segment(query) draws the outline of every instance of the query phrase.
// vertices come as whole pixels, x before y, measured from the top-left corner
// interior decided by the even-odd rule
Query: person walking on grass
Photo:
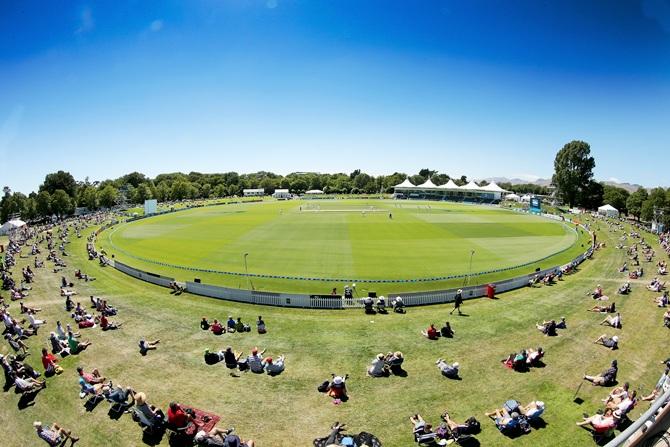
[[[463,302],[462,293],[462,289],[458,289],[456,294],[454,298],[454,307],[450,313],[450,316],[454,311],[458,311],[458,315],[462,315],[462,313],[460,309],[460,307]]]

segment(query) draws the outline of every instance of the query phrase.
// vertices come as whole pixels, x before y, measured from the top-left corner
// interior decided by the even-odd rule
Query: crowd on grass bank
[[[171,402],[165,407],[149,404],[146,392],[137,391],[130,385],[122,386],[95,368],[87,370],[81,365],[73,372],[65,372],[59,361],[66,356],[86,356],[85,351],[95,343],[95,330],[107,331],[122,330],[124,326],[119,310],[105,298],[92,296],[81,302],[77,284],[94,281],[95,277],[78,269],[73,272],[74,281],[68,280],[67,248],[72,237],[82,238],[83,229],[104,224],[110,217],[103,213],[39,227],[21,229],[13,234],[0,265],[2,289],[7,291],[9,300],[0,295],[0,315],[4,324],[3,337],[14,354],[0,357],[5,377],[5,391],[14,388],[26,405],[48,386],[45,378],[70,374],[76,375],[78,396],[90,407],[106,400],[113,411],[130,414],[146,435],[161,439],[165,434],[183,445],[238,447],[255,447],[254,439],[242,439],[232,427],[218,428],[219,416],[178,402]],[[584,380],[596,386],[613,387],[602,399],[602,410],[592,415],[587,414],[576,424],[590,430],[597,436],[611,436],[615,429],[625,426],[631,411],[642,401],[654,401],[669,384],[670,359],[666,359],[666,373],[649,395],[638,395],[627,382],[619,386],[617,360],[609,361],[610,366],[599,374],[584,375]],[[287,353],[276,352],[266,356],[267,349],[253,347],[246,353],[228,346],[220,350],[205,350],[204,361],[209,365],[223,363],[233,376],[239,372],[281,376],[286,367]],[[615,291],[623,298],[634,290],[630,281],[643,278],[644,272],[640,262],[653,263],[658,256],[639,232],[625,232],[623,226],[614,221],[604,220],[594,224],[607,225],[607,230],[620,236],[616,249],[624,251],[628,260],[619,271],[626,281]],[[474,415],[459,423],[453,420],[449,411],[443,411],[438,425],[433,426],[417,413],[409,418],[414,441],[422,444],[460,442],[477,434],[482,428]],[[538,398],[525,405],[512,398],[486,414],[503,434],[511,436],[530,432],[533,427],[542,425],[542,415],[551,407]],[[61,320],[49,321],[38,318],[42,309],[30,305],[33,283],[47,267],[60,276],[58,290],[63,303]],[[623,327],[623,317],[599,283],[587,296],[598,303],[586,310],[602,314],[603,318],[592,322],[608,327],[606,332],[593,341],[611,350],[621,349],[618,331]],[[329,434],[314,440],[314,446],[327,447],[337,446],[378,447],[382,442],[371,433],[347,434],[345,425],[338,422],[332,426]],[[402,367],[406,357],[400,350],[377,354],[365,369],[365,374],[371,378],[408,375]],[[542,367],[547,352],[541,347],[525,347],[506,356],[500,361],[504,366],[515,372]],[[243,321],[243,317],[230,315],[227,320],[201,318],[200,329],[218,336],[251,332],[252,325]],[[47,424],[34,421],[36,435],[50,445],[75,444],[80,438],[57,423]],[[330,378],[316,387],[337,406],[349,400],[348,374],[330,373]],[[660,294],[649,306],[665,308],[668,304],[668,295],[661,277],[667,273],[666,261],[658,260],[655,268],[658,274],[646,286],[647,290]],[[30,352],[25,341],[49,330],[48,343],[41,348],[42,372],[35,369],[26,359]],[[468,380],[458,360],[440,357],[434,362],[439,374],[451,380]],[[456,331],[447,320],[441,327],[432,322],[419,334],[431,342],[456,338]],[[557,337],[564,331],[569,332],[565,317],[540,321],[534,326],[547,337]],[[575,266],[531,280],[531,286],[556,283],[575,270]],[[106,253],[96,251],[93,233],[87,242],[88,257],[104,267],[109,263]],[[365,313],[386,313],[386,299],[362,299]],[[138,344],[140,355],[146,355],[160,347],[160,340],[140,339]],[[266,334],[269,328],[261,315],[254,323],[257,334]],[[670,256],[670,233],[658,236],[661,246]],[[450,314],[462,315],[462,298],[460,290]],[[407,312],[400,297],[390,302],[394,311],[401,314]],[[663,310],[663,324],[670,328],[670,310]],[[24,264],[18,277],[18,262]],[[629,269],[628,262],[635,267],[634,274]],[[34,262],[18,260],[32,257]],[[600,242],[598,249],[606,247]]]

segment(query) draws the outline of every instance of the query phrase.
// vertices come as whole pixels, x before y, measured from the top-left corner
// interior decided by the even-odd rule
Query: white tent
[[[447,183],[443,185],[438,186],[438,188],[443,189],[456,189],[460,188],[456,185],[452,179],[449,179]]]
[[[514,193],[510,193],[512,194],[508,194],[503,198],[506,200],[519,202],[521,199],[522,198]]]
[[[527,194],[523,196],[520,199],[521,202],[530,202],[530,200],[533,196]]]
[[[615,208],[612,206],[608,204],[607,204],[598,208],[598,213],[604,215],[608,217],[618,217],[619,215],[619,211]]]
[[[507,191],[503,189],[494,182],[492,182],[487,185],[480,188],[481,190],[491,192],[497,192],[502,193],[507,192]]]
[[[427,179],[423,184],[419,185],[418,184],[418,188],[436,188],[437,186],[429,179]]]
[[[323,194],[325,193],[321,190],[315,189],[313,190],[309,190],[304,193],[306,194]]]
[[[416,186],[410,182],[408,178],[406,178],[401,184],[395,185],[395,188],[413,188]]]
[[[26,225],[27,224],[23,221],[19,219],[15,219],[7,222],[0,227],[0,235],[5,235],[9,233],[11,231],[15,229],[20,228]]]
[[[465,185],[461,186],[460,189],[467,190],[478,190],[482,189],[473,181],[471,181]]]

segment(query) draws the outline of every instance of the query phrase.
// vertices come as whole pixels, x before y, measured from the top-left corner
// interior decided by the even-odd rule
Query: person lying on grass
[[[637,391],[634,390],[632,393],[628,393],[620,399],[614,399],[606,404],[606,408],[613,410],[619,410],[623,416],[626,414],[637,404]]]
[[[436,362],[437,367],[445,377],[452,379],[459,379],[459,370],[460,366],[458,362],[451,364],[440,358]]]
[[[616,310],[616,304],[617,303],[613,302],[612,303],[606,306],[604,306],[596,305],[589,309],[587,309],[587,311],[603,313],[614,313]]]
[[[621,318],[620,313],[617,312],[615,316],[612,317],[608,316],[599,324],[603,325],[607,325],[612,327],[615,328],[621,329],[622,327],[622,322]]]
[[[23,393],[38,391],[46,387],[46,380],[40,381],[26,375],[22,376],[17,373],[14,378],[14,384],[19,391]]]
[[[20,313],[24,314],[25,313],[32,312],[34,313],[39,312],[43,309],[39,308],[26,306],[23,301],[20,301]]]
[[[139,343],[139,347],[141,355],[145,356],[148,352],[148,351],[157,349],[157,344],[159,344],[161,339],[157,339],[152,342],[148,342],[143,338],[142,338]]]
[[[594,299],[598,299],[602,297],[603,295],[603,290],[601,285],[599,283],[594,290],[593,292],[590,292],[591,297]]]
[[[108,384],[103,386],[102,390],[102,394],[106,399],[118,404],[121,404],[127,407],[134,405],[135,401],[135,391],[130,387],[126,387],[125,389],[120,386],[113,387],[111,382]],[[131,402],[127,402],[129,397],[132,398]]]
[[[618,336],[609,337],[604,334],[600,336],[593,343],[600,344],[611,349],[611,350],[615,350],[618,349],[618,343],[619,339]]]
[[[74,445],[80,438],[72,434],[72,432],[63,428],[56,423],[54,423],[49,427],[44,427],[41,421],[35,421],[33,425],[36,431],[38,437],[46,442],[51,446],[63,446],[68,439],[71,441],[71,445]]]
[[[80,365],[76,370],[79,376],[84,379],[87,383],[92,385],[102,383],[105,381],[105,377],[101,376],[98,369],[94,368],[90,373],[86,373]]]
[[[601,401],[607,406],[610,402],[614,402],[618,403],[629,395],[629,382],[625,382],[623,385],[615,387],[608,395],[609,396]]]
[[[603,433],[615,428],[618,424],[621,418],[621,411],[612,411],[611,409],[607,409],[604,414],[596,414],[590,417],[585,413],[582,421],[575,424],[578,426],[587,426],[598,433]]]
[[[617,360],[613,360],[609,368],[599,375],[593,376],[588,375],[584,375],[583,379],[589,381],[595,386],[609,386],[613,385],[616,381],[616,377],[618,372],[618,365]]]

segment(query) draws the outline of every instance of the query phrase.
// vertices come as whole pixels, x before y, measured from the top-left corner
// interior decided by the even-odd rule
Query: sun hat
[[[39,421],[35,421],[33,424],[34,427],[37,428],[42,426],[42,422]]]
[[[612,339],[614,342],[618,342],[619,338],[618,340],[618,335],[617,337],[616,335],[612,337]]]
[[[537,408],[542,409],[544,409],[545,405],[544,402],[540,401],[536,401],[536,404]]]
[[[342,377],[338,376],[336,376],[335,378],[334,376],[333,382],[334,384],[339,385],[343,383],[343,381]]]
[[[207,434],[206,432],[201,430],[195,435],[194,440],[199,443],[203,441],[206,438]]]
[[[622,411],[618,409],[613,412],[613,416],[618,419],[622,418]]]
[[[456,368],[458,368],[460,366],[458,362],[454,362],[456,363],[453,363],[453,367]]]

